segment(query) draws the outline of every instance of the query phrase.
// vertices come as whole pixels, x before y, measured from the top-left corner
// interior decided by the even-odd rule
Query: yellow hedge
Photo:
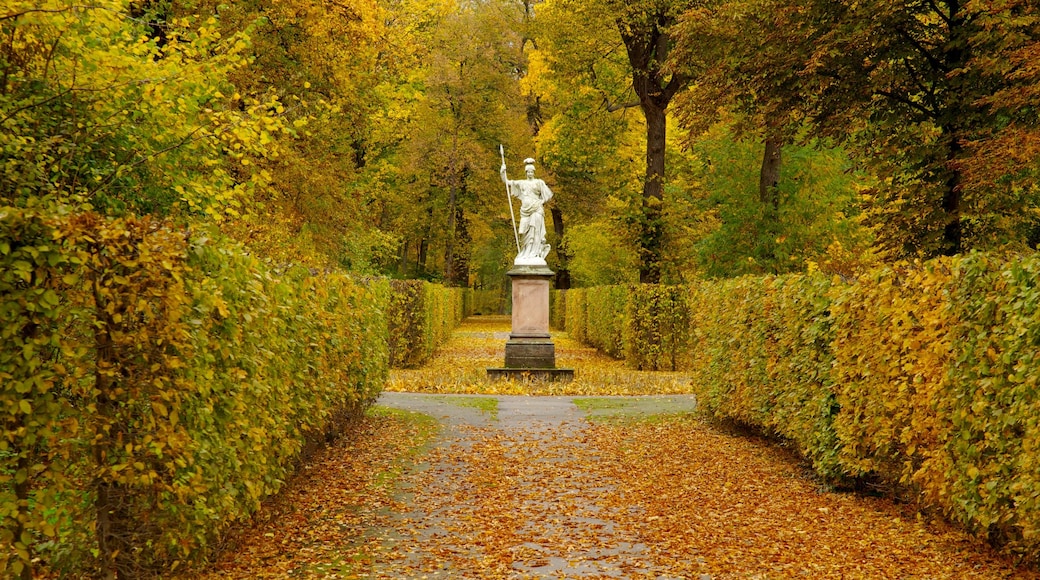
[[[1040,369],[1040,260],[1035,255],[1010,257],[974,254],[960,258],[889,266],[868,273],[853,282],[828,281],[818,274],[699,283],[693,290],[693,325],[699,352],[693,353],[691,367],[703,405],[717,415],[741,421],[796,442],[819,472],[835,480],[866,477],[897,487],[924,505],[937,507],[970,530],[1034,561],[1040,553],[1040,462],[1036,441],[1040,435],[1040,398],[1037,386]]]
[[[625,346],[623,340],[624,336],[625,314],[629,298],[629,288],[622,286],[604,286],[585,289],[585,329],[583,341],[611,356],[619,359],[624,357]]]
[[[658,285],[638,285],[627,290],[628,297],[623,320],[623,354],[628,366],[640,370],[663,371],[675,371],[687,366],[690,342],[690,315],[687,289],[683,287]]]
[[[678,370],[689,355],[689,312],[685,288],[643,284],[642,286],[609,286],[553,291],[550,302],[550,320],[553,327],[567,331],[574,339],[594,347],[613,357],[626,360],[630,367],[646,370]]]
[[[393,280],[391,284],[391,295],[388,315],[390,334],[390,363],[393,368],[412,368],[422,365],[432,355],[436,348],[448,340],[454,330],[464,318],[471,313],[473,301],[471,288],[450,288],[420,280]]]
[[[275,273],[235,246],[195,236],[155,219],[2,208],[0,214],[0,307],[4,312],[0,350],[0,534],[8,548],[0,559],[4,574],[14,575],[37,561],[73,577],[112,574],[127,576],[160,570],[202,555],[230,522],[250,516],[264,497],[276,492],[307,448],[316,446],[376,397],[387,373],[386,281],[358,282],[338,273],[315,276],[302,269]]]
[[[1033,561],[1040,557],[1040,335],[1040,257],[972,254],[963,257],[881,267],[851,282],[814,273],[698,282],[685,287],[628,289],[623,336],[624,352],[631,366],[662,369],[674,352],[675,366],[690,372],[702,407],[710,413],[753,426],[794,443],[819,473],[838,483],[864,478],[883,483],[927,506],[938,508],[968,529]],[[594,320],[612,313],[621,299],[617,289],[567,290],[565,299],[556,298],[555,320],[563,319],[572,337],[601,345],[617,323]]]

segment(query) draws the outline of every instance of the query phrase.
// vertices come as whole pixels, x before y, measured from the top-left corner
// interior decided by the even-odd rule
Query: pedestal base
[[[487,375],[489,380],[545,381],[554,382],[568,382],[574,379],[574,369],[561,368],[541,369],[497,368],[487,368]]]
[[[555,352],[554,345],[547,335],[545,338],[511,337],[505,346],[505,367],[510,368],[539,369],[549,369],[555,367]]]
[[[503,379],[568,381],[573,378],[574,369],[555,369],[555,348],[549,333],[549,281],[553,274],[544,264],[534,265],[517,265],[507,273],[512,280],[513,309],[512,314],[512,331],[505,347],[505,368],[487,368],[489,379]]]

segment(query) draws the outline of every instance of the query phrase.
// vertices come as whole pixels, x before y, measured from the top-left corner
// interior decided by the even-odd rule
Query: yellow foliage
[[[642,372],[627,369],[623,362],[600,354],[593,348],[582,346],[564,333],[554,333],[553,340],[556,350],[557,368],[575,368],[575,379],[570,382],[487,380],[487,368],[501,368],[504,358],[504,347],[510,331],[510,318],[502,316],[478,316],[464,320],[447,343],[443,344],[426,364],[417,370],[392,370],[386,389],[392,391],[443,393],[532,395],[618,395],[685,394],[690,392],[689,376],[682,373]]]

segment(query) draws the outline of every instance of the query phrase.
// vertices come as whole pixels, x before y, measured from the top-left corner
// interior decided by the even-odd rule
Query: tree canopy
[[[1032,249],[1040,239],[1038,175],[1040,147],[1040,12],[1032,2],[933,1],[643,0],[636,2],[552,0],[325,0],[219,3],[212,0],[104,0],[85,7],[63,0],[9,2],[0,16],[0,137],[4,154],[0,173],[5,204],[83,204],[109,214],[161,214],[191,223],[211,222],[274,262],[439,280],[453,285],[498,288],[512,260],[512,226],[497,169],[501,144],[513,176],[530,156],[556,195],[546,214],[558,285],[676,281],[695,277],[784,272],[821,264],[937,255],[1000,247]]]

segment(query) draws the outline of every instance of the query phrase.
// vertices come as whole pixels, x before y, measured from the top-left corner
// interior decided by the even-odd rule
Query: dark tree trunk
[[[643,191],[643,215],[640,242],[641,265],[640,270],[640,282],[646,284],[656,284],[660,282],[661,274],[661,258],[663,242],[663,225],[661,221],[661,213],[663,198],[663,184],[665,167],[666,119],[665,109],[654,106],[643,106],[647,127],[646,158],[646,172]]]
[[[948,163],[949,174],[944,185],[942,204],[945,222],[943,227],[942,242],[939,253],[945,256],[951,256],[961,253],[963,249],[963,231],[961,215],[961,178],[958,169],[951,167],[960,156],[962,148],[955,131],[951,135],[951,140]]]
[[[779,199],[777,192],[781,169],[781,160],[782,140],[774,136],[766,137],[763,159],[760,172],[759,199],[761,203],[771,205],[773,209],[778,209]]]
[[[468,223],[461,206],[456,205],[456,229],[455,236],[458,243],[459,250],[455,252],[452,270],[454,278],[448,282],[450,286],[467,287],[469,284],[469,253],[471,238],[468,232]]]
[[[946,162],[946,169],[949,173],[945,181],[942,202],[944,217],[942,241],[938,254],[950,256],[963,252],[963,236],[961,174],[958,162],[963,153],[962,138],[968,134],[965,125],[965,120],[976,114],[978,106],[965,94],[964,79],[959,76],[950,78],[950,103],[946,108],[945,119],[942,126],[949,140]],[[961,2],[951,1],[948,5],[952,17],[949,23],[951,41],[945,59],[949,64],[950,70],[962,70],[972,59],[969,25],[960,14]]]
[[[632,71],[633,87],[646,120],[647,130],[646,157],[646,173],[643,192],[643,212],[640,236],[640,283],[660,283],[663,234],[661,217],[665,171],[666,115],[667,108],[674,95],[689,83],[690,77],[682,72],[668,70],[667,65],[672,40],[668,32],[675,19],[662,10],[649,16],[645,24],[638,26],[619,20],[617,25],[626,49]]]
[[[426,271],[427,256],[429,244],[427,236],[419,240],[419,245],[416,262],[416,276],[420,278],[425,277]]]
[[[405,242],[401,244],[401,248],[398,268],[399,274],[403,276],[407,275],[406,270],[408,266],[408,251],[410,243],[409,241],[405,241]]]
[[[553,221],[554,231],[556,235],[556,251],[559,263],[556,273],[555,288],[561,290],[569,289],[571,285],[569,270],[569,263],[570,255],[564,243],[565,227],[562,214],[558,207],[553,206],[550,211]]]

